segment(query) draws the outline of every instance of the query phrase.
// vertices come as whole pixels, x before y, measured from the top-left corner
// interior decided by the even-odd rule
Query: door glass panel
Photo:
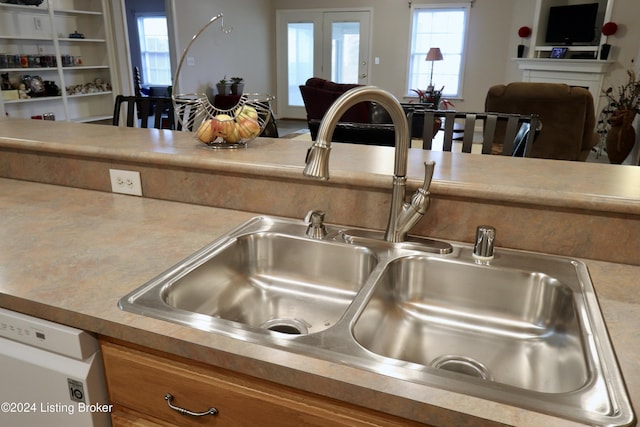
[[[308,78],[313,77],[314,57],[314,23],[288,23],[287,27],[288,35],[288,74],[288,105],[295,106],[304,106],[300,91],[299,86],[304,84]]]
[[[360,22],[333,22],[331,27],[332,37],[331,41],[332,45],[331,54],[331,80],[340,83],[358,83],[359,63],[360,31]]]

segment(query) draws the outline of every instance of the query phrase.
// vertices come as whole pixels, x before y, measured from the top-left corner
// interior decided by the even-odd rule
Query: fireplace
[[[529,82],[563,83],[573,86],[578,86],[587,88],[592,94],[596,105],[601,94],[601,90],[603,82],[604,76],[609,66],[614,61],[608,61],[581,59],[561,59],[539,58],[517,58],[516,60],[523,73],[522,81]]]

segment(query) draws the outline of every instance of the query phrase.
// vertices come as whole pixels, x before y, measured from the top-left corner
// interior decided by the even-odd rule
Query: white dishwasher
[[[108,401],[98,340],[90,334],[84,331],[0,308],[0,427],[99,427],[111,425],[110,417],[111,407]]]

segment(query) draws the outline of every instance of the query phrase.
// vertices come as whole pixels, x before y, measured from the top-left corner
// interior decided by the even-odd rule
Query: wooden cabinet
[[[112,115],[114,96],[112,69],[115,59],[111,41],[111,29],[106,0],[44,0],[39,6],[0,3],[0,73],[7,76],[14,87],[27,80],[26,94],[17,93],[13,90],[4,90],[0,99],[0,113],[15,117],[27,118],[52,113],[57,120],[87,122],[110,119]],[[44,93],[38,90],[46,83]]]
[[[384,425],[391,426],[423,425],[305,392],[299,391],[203,364],[199,364],[167,355],[149,353],[117,344],[102,341],[102,349],[110,400],[113,406],[112,420],[114,427],[133,426],[198,426],[203,425],[244,426],[366,426]],[[215,407],[218,414],[196,417],[182,414],[170,408],[164,396],[169,392],[173,397],[172,404],[196,412],[202,412]]]

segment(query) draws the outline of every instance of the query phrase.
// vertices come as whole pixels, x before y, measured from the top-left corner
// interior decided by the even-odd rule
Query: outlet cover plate
[[[142,196],[142,192],[140,172],[136,171],[130,171],[114,169],[109,169],[112,190],[114,193],[118,193],[138,196]]]

